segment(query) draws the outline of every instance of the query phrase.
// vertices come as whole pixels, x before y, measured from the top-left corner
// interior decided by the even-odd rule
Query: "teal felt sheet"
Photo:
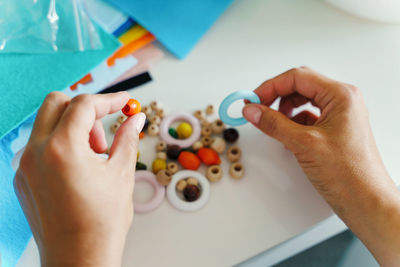
[[[0,110],[0,139],[3,137],[37,110],[47,94],[52,91],[59,91],[73,84],[80,79],[114,52],[120,44],[114,37],[100,30],[100,35],[103,45],[103,49],[83,52],[64,52],[48,54],[0,54],[0,97],[1,101]]]

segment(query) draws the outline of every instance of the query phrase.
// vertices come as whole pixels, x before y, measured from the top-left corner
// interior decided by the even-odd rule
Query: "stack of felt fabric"
[[[16,198],[13,187],[13,179],[16,171],[11,166],[16,152],[22,149],[27,142],[37,109],[50,91],[62,91],[71,96],[83,93],[112,92],[122,90],[127,90],[151,80],[148,71],[152,64],[160,59],[164,54],[160,46],[167,48],[171,53],[179,58],[184,58],[219,16],[233,0],[168,0],[84,0],[86,11],[99,27],[98,31],[102,45],[101,49],[96,50],[30,54],[26,53],[0,53],[0,93],[2,101],[0,108],[0,170],[0,265],[4,267],[15,266],[32,235],[28,224]],[[156,38],[159,44],[153,44]]]

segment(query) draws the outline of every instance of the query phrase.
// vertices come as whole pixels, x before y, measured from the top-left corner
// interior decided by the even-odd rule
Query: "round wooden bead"
[[[155,159],[152,164],[152,170],[154,174],[156,174],[161,170],[166,169],[166,165],[167,165],[165,160],[159,159]]]
[[[169,128],[168,132],[170,136],[171,136],[176,139],[178,139],[178,135],[176,130],[173,128]]]
[[[173,174],[174,174],[179,171],[179,167],[177,163],[173,162],[169,162],[167,165],[167,169]]]
[[[135,99],[129,99],[126,105],[122,108],[122,112],[127,116],[132,116],[141,112],[141,106],[140,102]]]
[[[165,152],[161,151],[159,152],[157,152],[156,157],[158,159],[167,160],[167,154]]]
[[[120,114],[122,115],[118,116],[117,120],[121,125],[127,118],[128,117],[124,115],[124,114]]]
[[[216,151],[212,150],[214,149],[206,148],[200,148],[197,153],[197,155],[204,164],[209,165],[219,165],[221,162],[220,158]]]
[[[159,125],[161,122],[161,118],[157,115],[152,115],[149,120],[151,124],[154,124]]]
[[[211,126],[211,123],[205,119],[201,119],[200,122],[201,126],[203,127],[207,126]]]
[[[189,185],[193,185],[198,186],[199,183],[197,179],[193,177],[190,177],[186,179],[187,184]]]
[[[116,123],[113,123],[110,127],[111,132],[114,134],[116,133],[121,124],[118,122],[114,122]]]
[[[155,124],[150,124],[147,131],[149,136],[157,136],[159,133],[159,126]]]
[[[179,156],[181,152],[181,148],[177,145],[170,145],[172,146],[168,146],[167,151],[167,155],[169,159],[174,160],[178,159]]]
[[[136,164],[136,170],[147,170],[147,166],[143,163],[138,161]]]
[[[172,175],[173,175],[170,171],[166,169],[163,169],[159,171],[156,176],[157,180],[160,185],[166,186],[170,183],[172,179]]]
[[[151,107],[149,106],[145,106],[144,108],[143,106],[142,112],[145,113],[146,116],[149,117],[151,116],[153,111]]]
[[[156,151],[158,152],[162,151],[166,151],[167,147],[167,145],[165,141],[159,141],[156,146]]]
[[[220,137],[215,137],[212,142],[210,147],[218,153],[220,154],[224,152],[226,147],[226,143],[224,139]]]
[[[188,184],[183,191],[183,194],[186,200],[190,202],[196,201],[200,196],[200,190],[197,186]]]
[[[145,137],[145,133],[144,132],[140,132],[139,135],[139,139],[143,139]]]
[[[197,170],[199,167],[201,163],[200,159],[194,153],[186,151],[182,151],[179,156],[178,158],[178,162],[182,165],[183,168],[191,170]]]
[[[197,151],[199,149],[203,147],[203,143],[200,141],[196,141],[192,146],[193,150]]]
[[[241,156],[242,153],[240,148],[236,146],[233,146],[229,148],[227,152],[227,159],[231,162],[236,162],[240,160]]]
[[[214,133],[219,134],[223,132],[225,128],[225,126],[223,122],[221,121],[223,120],[218,119],[214,121],[211,125],[211,127]]]
[[[230,176],[235,179],[241,179],[243,177],[244,173],[244,169],[243,165],[239,162],[236,162],[232,164],[229,171]]]
[[[212,142],[212,138],[207,136],[206,137],[202,137],[201,140],[202,143],[204,147],[206,147],[210,146]]]
[[[200,120],[204,118],[204,115],[202,110],[197,110],[192,114],[199,120]]]
[[[192,127],[189,123],[185,122],[183,122],[179,124],[176,130],[177,132],[178,137],[181,139],[185,139],[190,137],[193,131]]]
[[[212,115],[214,112],[214,106],[212,105],[208,105],[206,108],[205,113],[208,115]]]
[[[183,180],[178,181],[176,185],[176,189],[180,192],[184,192],[182,191],[186,188],[187,184],[186,180],[182,179]]]
[[[160,109],[162,108],[158,109],[156,112],[156,116],[157,114],[161,119],[165,117],[165,113],[164,109]]]
[[[222,168],[218,165],[211,165],[207,170],[206,176],[210,182],[216,182],[220,180],[222,178],[223,174]]]
[[[237,141],[239,137],[239,132],[234,128],[229,128],[223,131],[223,133],[224,139],[229,143],[233,143]]]
[[[157,110],[158,108],[158,102],[157,101],[153,101],[150,103],[150,107],[154,110]]]
[[[211,136],[213,132],[210,126],[205,126],[202,128],[201,135],[204,136]]]

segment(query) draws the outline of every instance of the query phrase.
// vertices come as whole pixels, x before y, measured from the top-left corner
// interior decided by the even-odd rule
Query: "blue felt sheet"
[[[155,35],[159,41],[175,55],[179,58],[184,58],[204,34],[231,3],[234,0],[141,0],[106,0],[113,4],[124,12],[128,14],[138,23],[147,29]]]

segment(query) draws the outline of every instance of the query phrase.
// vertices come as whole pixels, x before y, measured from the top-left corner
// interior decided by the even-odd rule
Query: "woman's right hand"
[[[262,104],[247,104],[243,110],[243,114],[249,121],[266,134],[282,143],[285,147],[292,151],[303,170],[313,185],[342,219],[359,237],[367,246],[382,265],[390,265],[400,262],[400,231],[398,227],[400,220],[400,199],[395,184],[389,176],[380,157],[371,129],[368,118],[368,113],[360,90],[354,86],[333,80],[304,67],[290,70],[272,79],[268,80],[258,87],[255,92],[260,98]],[[307,110],[293,116],[293,109],[309,102],[319,108],[322,114],[318,117]],[[268,108],[278,97],[281,97],[279,111]]]

